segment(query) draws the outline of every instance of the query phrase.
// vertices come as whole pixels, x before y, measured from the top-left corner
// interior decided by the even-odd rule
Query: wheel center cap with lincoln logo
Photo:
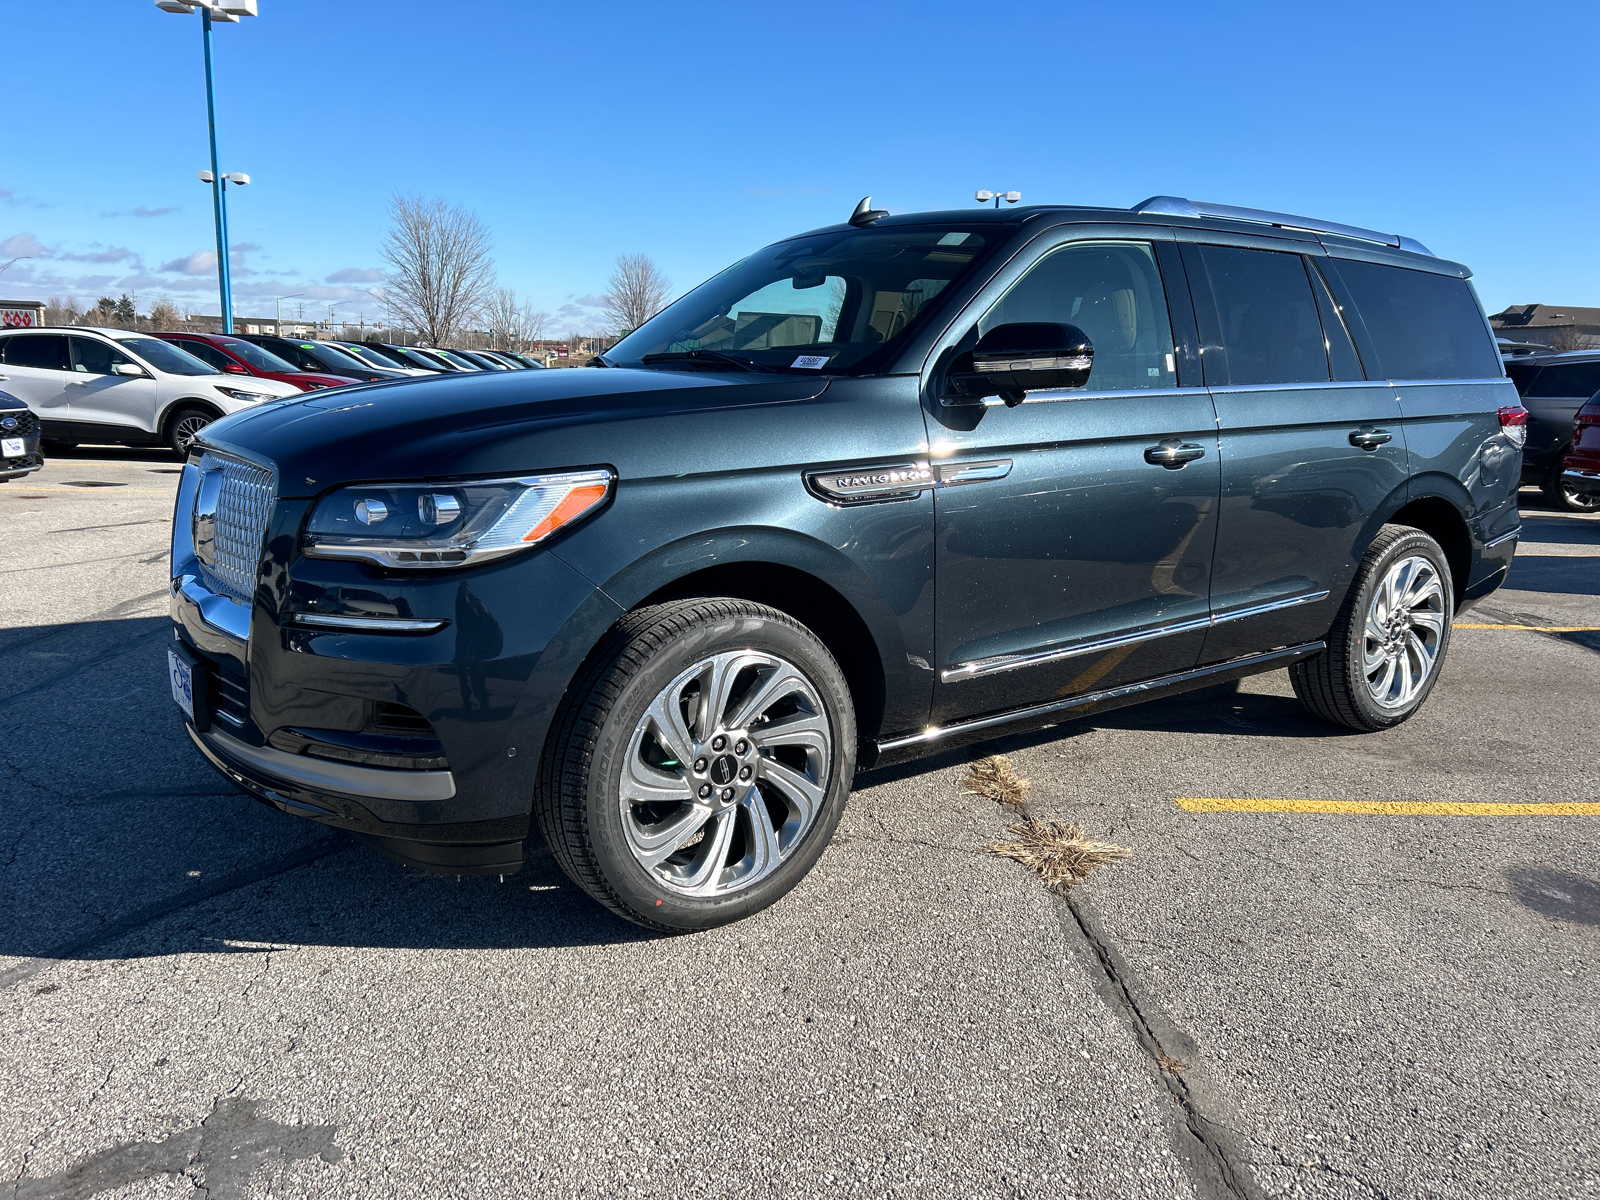
[[[722,786],[732,783],[737,773],[737,760],[733,755],[723,754],[714,759],[710,767],[709,775],[712,782],[718,786]]]

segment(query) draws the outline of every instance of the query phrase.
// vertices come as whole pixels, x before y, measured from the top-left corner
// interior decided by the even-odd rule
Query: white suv
[[[302,394],[293,385],[263,378],[226,375],[174,345],[148,335],[118,329],[75,327],[69,329],[10,331],[0,334],[0,372],[5,389],[24,401],[40,420],[42,439],[47,446],[70,447],[81,442],[168,446],[181,457],[186,456],[196,434],[214,419],[268,399]]]

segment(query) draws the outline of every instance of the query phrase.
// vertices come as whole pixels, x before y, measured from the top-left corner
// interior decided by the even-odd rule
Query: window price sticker
[[[827,364],[830,356],[801,356],[796,358],[792,364],[792,368],[821,369]]]

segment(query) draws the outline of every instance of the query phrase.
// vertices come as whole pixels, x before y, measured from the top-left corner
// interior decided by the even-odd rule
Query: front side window
[[[1233,385],[1257,385],[1328,381],[1330,377],[1327,348],[1305,263],[1299,254],[1203,244],[1198,250],[1215,304],[1216,329],[1204,340],[1221,346],[1226,362],[1226,382]],[[1206,381],[1218,382],[1212,361],[1207,360]]]
[[[1087,335],[1094,351],[1087,391],[1163,388],[1175,386],[1173,339],[1161,278],[1151,245],[1140,242],[1097,242],[1070,245],[1050,253],[1033,266],[979,321],[980,335],[1002,324],[1043,322],[1075,325]]]
[[[228,354],[258,370],[270,372],[294,372],[293,365],[253,343],[241,340],[230,340],[223,343]],[[186,343],[186,347],[197,353],[192,344]]]
[[[1469,282],[1457,277],[1376,263],[1342,259],[1333,264],[1361,315],[1376,350],[1384,376],[1390,380],[1468,378],[1495,378],[1504,375],[1500,357]]]
[[[5,365],[50,370],[71,370],[68,356],[67,339],[64,335],[42,334],[29,334],[0,339]]]
[[[211,366],[216,370],[221,371],[234,363],[223,351],[208,343],[193,341],[183,341],[179,347],[183,350]]]
[[[132,363],[132,359],[105,342],[89,337],[73,336],[69,338],[73,368],[76,372],[109,376],[116,365]]]
[[[776,244],[734,264],[648,320],[604,355],[605,361],[622,366],[644,365],[645,356],[729,355],[769,369],[865,374],[881,368],[898,344],[938,306],[930,302],[977,267],[999,243],[991,232],[942,226],[887,226],[811,235]]]
[[[121,345],[137,355],[154,368],[166,374],[188,376],[212,375],[218,373],[213,367],[174,345],[149,337],[123,337],[117,339]]]

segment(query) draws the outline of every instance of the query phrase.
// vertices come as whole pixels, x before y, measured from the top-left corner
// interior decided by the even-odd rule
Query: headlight
[[[487,561],[525,550],[596,509],[607,499],[616,476],[608,468],[546,476],[431,484],[395,484],[347,487],[330,494],[317,504],[308,523],[304,552],[313,557],[365,560],[390,569],[437,569]]]
[[[243,402],[256,402],[272,398],[268,395],[219,385],[214,385],[219,392],[235,400]]]

